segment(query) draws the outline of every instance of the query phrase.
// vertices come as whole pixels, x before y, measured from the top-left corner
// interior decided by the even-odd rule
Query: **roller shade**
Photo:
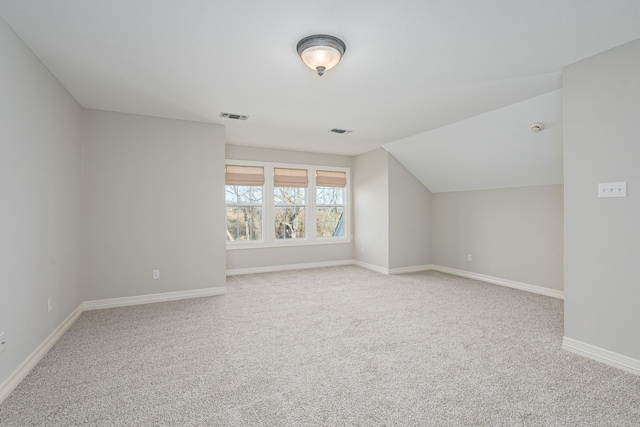
[[[304,188],[308,187],[308,177],[306,169],[274,168],[274,187],[293,187]]]
[[[336,171],[328,171],[318,170],[316,173],[316,187],[339,187],[343,188],[346,187],[346,172]]]
[[[264,167],[251,166],[226,165],[225,182],[226,185],[258,186],[263,186],[265,181],[264,174]]]

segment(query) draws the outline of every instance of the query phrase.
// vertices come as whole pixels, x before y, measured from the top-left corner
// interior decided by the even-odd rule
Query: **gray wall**
[[[81,286],[79,276],[80,250],[81,180],[81,108],[76,102],[0,17],[0,132],[0,193],[2,200],[2,219],[0,223],[0,256],[2,263],[0,274],[0,332],[6,332],[6,350],[0,354],[0,384],[82,303]],[[53,311],[47,312],[47,298],[53,298]]]
[[[354,166],[352,174],[354,193],[354,246],[353,259],[384,268],[389,268],[389,191],[388,168],[388,154],[383,149],[379,149],[354,157]]]
[[[83,247],[85,255],[83,265],[84,300],[90,300],[225,286],[224,207],[224,130],[222,126],[85,109],[83,122],[84,166],[83,197],[84,201]],[[152,269],[160,269],[160,280],[152,280]]]
[[[640,323],[640,194],[640,133],[638,125],[640,114],[640,39],[569,66],[564,71],[565,221],[565,336],[570,338],[640,360],[640,342],[638,330]],[[627,181],[627,198],[597,198],[597,183]]]
[[[389,203],[389,269],[424,265],[431,264],[431,198],[433,194],[396,159],[388,153]]]
[[[237,249],[227,250],[226,265],[227,270],[231,270],[297,264],[350,260],[352,256],[353,247],[352,243],[330,244],[268,248]],[[226,159],[258,161],[330,166],[352,168],[352,157],[344,156],[323,154],[232,145],[226,145]],[[353,235],[353,215],[352,215],[349,228]],[[353,207],[352,185],[349,192],[351,202]]]
[[[552,185],[506,189],[441,193],[434,193],[432,197],[432,259],[434,264],[558,290],[563,290],[563,185]],[[472,262],[467,261],[467,254],[472,254]]]
[[[352,167],[352,156],[347,156],[287,150],[274,149],[236,145],[226,144],[226,159],[257,161],[291,163],[326,166],[345,167]]]

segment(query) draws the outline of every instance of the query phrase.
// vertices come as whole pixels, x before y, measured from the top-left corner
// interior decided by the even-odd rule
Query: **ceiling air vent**
[[[340,134],[350,133],[354,131],[350,130],[340,129],[335,128],[333,130],[332,128],[329,132]]]
[[[240,120],[247,120],[249,116],[245,115],[234,114],[230,113],[226,113],[222,112],[221,114],[220,112],[220,117],[224,118]]]

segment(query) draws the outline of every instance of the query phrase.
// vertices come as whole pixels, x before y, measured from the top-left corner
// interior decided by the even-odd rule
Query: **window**
[[[263,162],[229,162],[226,167],[227,249],[233,249],[255,247],[272,247],[284,245],[314,244],[348,242],[348,183],[349,171],[345,168],[323,167],[267,163]]]
[[[304,169],[274,168],[274,213],[275,239],[300,238],[305,238],[305,223],[306,195],[308,184],[308,171]]]
[[[262,241],[262,222],[263,202],[264,168],[247,166],[227,165],[225,174],[226,202],[227,211],[226,218],[228,241]]]
[[[331,171],[317,170],[316,175],[316,234],[318,238],[331,237],[344,237],[344,230],[345,197],[346,179],[346,172],[342,171]]]

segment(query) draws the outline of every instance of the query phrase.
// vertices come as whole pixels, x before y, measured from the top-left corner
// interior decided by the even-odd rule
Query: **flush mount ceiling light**
[[[336,66],[340,60],[346,49],[346,45],[343,41],[336,37],[329,35],[318,34],[306,37],[299,41],[297,45],[297,51],[304,63],[310,68],[317,71],[318,75],[322,76],[324,72]]]

